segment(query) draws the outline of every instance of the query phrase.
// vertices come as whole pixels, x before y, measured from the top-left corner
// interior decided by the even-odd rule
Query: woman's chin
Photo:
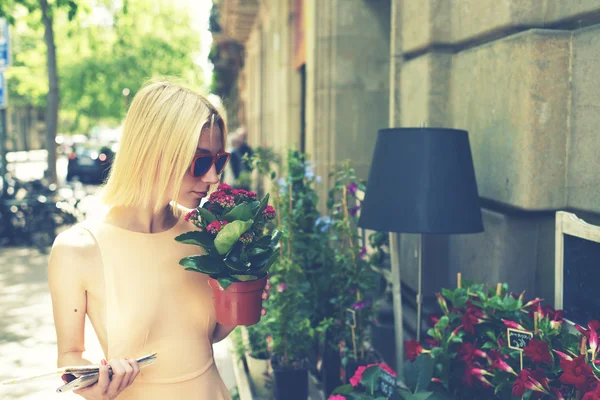
[[[194,197],[187,197],[184,199],[180,199],[179,204],[184,207],[189,209],[193,209],[198,207],[201,204],[202,198]]]

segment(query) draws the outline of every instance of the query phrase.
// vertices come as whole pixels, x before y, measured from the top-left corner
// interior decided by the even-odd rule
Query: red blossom
[[[539,364],[541,363],[551,365],[552,363],[552,357],[549,350],[549,346],[546,342],[535,339],[531,339],[528,344],[524,349],[524,352],[534,363]]]
[[[502,319],[503,322],[506,327],[521,330],[525,330],[525,328],[521,325],[513,321]]]
[[[432,338],[427,338],[426,337],[425,342],[433,348],[434,347],[439,347],[440,345],[440,341]]]
[[[461,360],[465,361],[469,364],[475,361],[476,357],[484,358],[489,359],[487,354],[481,350],[471,343],[466,342],[459,344],[458,349],[458,354]]]
[[[395,377],[397,375],[395,371],[391,369],[388,365],[384,363],[380,363],[379,365],[381,369],[387,372],[391,375]]]
[[[596,385],[595,390],[591,391],[590,391],[583,396],[581,400],[600,400],[600,385]]]
[[[437,301],[440,308],[444,314],[448,314],[449,312],[446,300],[445,299],[440,293],[436,293]]]
[[[474,326],[482,322],[485,316],[481,310],[477,306],[472,305],[470,301],[467,301],[467,309],[463,315],[461,320],[464,327],[465,331],[469,333],[474,334]]]
[[[405,342],[404,347],[405,345],[405,350],[406,356],[411,362],[415,361],[418,355],[419,355],[423,352],[423,348],[419,342],[415,340],[410,340]]]
[[[222,222],[218,220],[215,220],[206,227],[207,231],[214,235],[218,234],[224,226],[228,224],[227,220]]]
[[[587,392],[588,378],[593,375],[592,368],[585,362],[585,355],[582,355],[571,361],[563,359],[560,360],[560,365],[564,373],[560,376],[559,381],[568,385],[574,385],[580,392]]]
[[[184,218],[186,222],[190,220],[190,219],[194,219],[199,210],[196,209],[194,209],[192,210],[186,214]]]
[[[431,314],[428,318],[428,322],[431,327],[435,326],[440,319],[440,316],[436,314]]]
[[[546,387],[548,382],[541,370],[532,371],[529,369],[523,369],[519,374],[515,381],[513,385],[512,394],[515,397],[522,397],[528,389],[537,392],[547,393]],[[543,383],[538,380],[542,379]]]
[[[575,328],[584,335],[586,339],[592,353],[592,359],[595,359],[597,348],[598,350],[598,335],[597,330],[595,327],[597,321],[593,321],[588,324],[588,330],[578,325],[575,325]]]
[[[275,209],[270,205],[269,205],[264,209],[263,214],[267,219],[271,219],[275,218],[276,214]]]

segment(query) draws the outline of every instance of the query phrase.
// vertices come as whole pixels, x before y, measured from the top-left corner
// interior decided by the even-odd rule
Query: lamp
[[[426,128],[392,128],[379,130],[358,225],[362,228],[379,231],[390,232],[390,249],[396,341],[396,355],[398,371],[402,369],[403,351],[403,333],[400,268],[398,250],[398,233],[419,233],[418,247],[417,320],[417,340],[420,340],[421,316],[422,234],[478,233],[483,231],[481,212],[472,158],[467,131],[442,128]]]

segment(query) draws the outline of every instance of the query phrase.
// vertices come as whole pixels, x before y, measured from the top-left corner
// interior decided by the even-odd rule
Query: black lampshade
[[[358,226],[363,228],[386,232],[447,234],[454,233],[475,233],[483,231],[480,203],[467,131],[441,128],[392,128],[379,131]]]

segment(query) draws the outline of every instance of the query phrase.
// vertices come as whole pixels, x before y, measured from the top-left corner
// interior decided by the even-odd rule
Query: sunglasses
[[[217,175],[223,171],[227,164],[230,158],[230,153],[225,152],[221,152],[215,155],[203,154],[199,154],[195,155],[192,161],[190,169],[192,176],[197,177],[201,177],[208,173],[214,164],[215,166]]]

